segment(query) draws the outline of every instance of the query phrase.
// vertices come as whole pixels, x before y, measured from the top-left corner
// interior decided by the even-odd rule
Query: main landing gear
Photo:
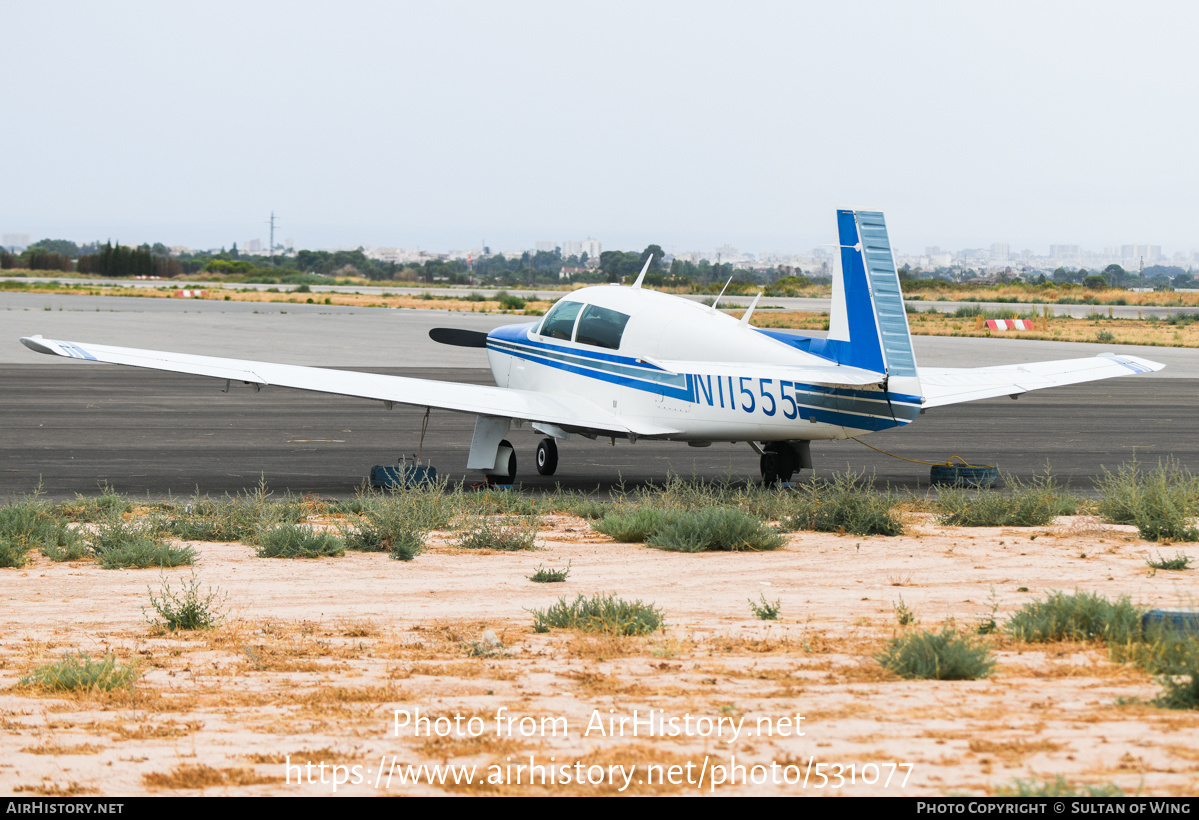
[[[499,445],[499,449],[496,461],[497,470],[506,468],[506,472],[486,473],[485,477],[488,484],[512,484],[515,478],[517,467],[517,462],[514,449],[508,440],[502,440]]]
[[[768,442],[764,444],[760,458],[760,468],[764,484],[771,485],[790,481],[794,474],[804,467],[812,467],[808,441],[797,441],[795,442]]]
[[[517,462],[514,449],[509,441],[503,439],[499,445],[499,450],[496,461],[496,467],[505,472],[495,472],[484,474],[488,484],[510,484],[514,482],[517,469]],[[558,464],[558,452],[555,440],[551,438],[545,438],[539,442],[536,452],[536,463],[538,474],[546,476],[554,475]]]

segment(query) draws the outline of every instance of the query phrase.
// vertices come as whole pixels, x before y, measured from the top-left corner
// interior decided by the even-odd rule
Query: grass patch
[[[1122,466],[1113,474],[1104,467],[1103,476],[1097,483],[1101,498],[1099,505],[1100,514],[1111,523],[1135,525],[1143,539],[1157,541],[1199,541],[1199,532],[1193,520],[1199,513],[1199,478],[1180,466],[1174,459],[1169,458],[1150,471],[1143,470],[1135,460]]]
[[[768,602],[762,593],[760,599],[760,603],[749,599],[749,605],[754,615],[761,620],[778,620],[780,616],[781,606],[781,599],[777,599],[773,602]]]
[[[568,567],[560,569],[550,568],[539,565],[535,570],[533,575],[528,576],[529,580],[539,583],[552,583],[565,582],[569,574],[570,568],[570,563],[568,560]]]
[[[1004,481],[1006,492],[973,491],[966,488],[952,487],[941,487],[937,494],[938,521],[944,525],[971,527],[998,526],[1040,526],[1048,524],[1057,516],[1077,514],[1079,500],[1047,476],[1035,477],[1028,483],[1021,482],[1016,476],[1006,475]]]
[[[1164,558],[1159,551],[1157,558],[1147,558],[1146,562],[1149,567],[1156,570],[1160,570],[1175,571],[1188,569],[1193,560],[1189,556],[1180,552],[1171,558]]]
[[[137,521],[124,519],[120,513],[114,512],[101,522],[90,539],[91,549],[102,568],[109,569],[158,567],[170,568],[194,563],[198,553],[193,547],[173,546],[161,538],[161,522],[157,520]]]
[[[82,522],[97,522],[116,514],[133,512],[133,503],[127,498],[106,485],[102,485],[100,496],[92,497],[77,496],[75,501],[59,504],[56,509],[59,514],[73,521]]]
[[[534,611],[534,632],[543,633],[555,629],[571,629],[588,632],[598,632],[616,635],[648,635],[661,629],[664,624],[664,615],[655,606],[638,601],[626,601],[611,595],[596,595],[590,598],[581,594],[572,601],[562,598],[555,604],[543,611]]]
[[[642,543],[662,529],[670,519],[669,513],[661,509],[650,507],[638,507],[607,512],[601,519],[591,525],[592,529],[623,543]]]
[[[118,663],[115,656],[109,653],[100,659],[92,659],[87,653],[81,652],[73,654],[68,651],[60,662],[39,667],[20,681],[24,684],[55,691],[111,691],[117,689],[132,689],[137,676],[135,665],[125,665]]]
[[[1014,614],[1006,628],[1017,639],[1030,641],[1101,640],[1107,644],[1109,658],[1116,663],[1131,663],[1159,676],[1158,681],[1164,691],[1152,702],[1161,708],[1182,709],[1199,709],[1199,638],[1161,625],[1141,631],[1142,610],[1132,605],[1126,595],[1113,603],[1097,593],[1077,593],[1070,595],[1051,593],[1049,600],[1027,604]]]
[[[905,679],[972,680],[988,677],[994,669],[995,663],[987,647],[957,632],[954,628],[946,626],[938,633],[928,631],[910,632],[892,639],[884,651],[875,657],[882,666]]]
[[[432,484],[381,492],[362,492],[349,504],[349,511],[357,516],[353,531],[343,527],[343,536],[347,549],[358,551],[384,551],[397,560],[412,560],[423,551],[429,530],[449,528],[454,505],[447,501],[444,491],[445,481],[441,480]]]
[[[619,541],[629,543],[643,543],[658,549],[683,552],[728,551],[760,551],[777,549],[785,545],[785,538],[759,518],[741,510],[725,507],[690,510],[670,510],[647,506],[625,507],[620,510],[609,512],[599,521],[592,524],[592,528]]]
[[[92,552],[84,540],[72,531],[67,530],[74,536],[67,543],[42,545],[40,552],[53,562],[65,562],[82,560],[92,557]]]
[[[194,573],[189,580],[181,580],[182,588],[178,594],[172,591],[169,584],[165,582],[158,598],[148,587],[151,608],[157,613],[158,618],[151,618],[143,607],[143,613],[153,627],[166,631],[211,629],[219,625],[224,619],[222,605],[227,595],[221,596],[210,587],[206,595],[200,592],[198,581]]]
[[[459,548],[475,550],[487,549],[501,551],[536,550],[535,539],[538,529],[538,521],[534,519],[525,519],[514,517],[505,517],[477,516],[467,525],[455,544]]]
[[[729,551],[767,551],[779,549],[785,544],[785,538],[776,530],[766,525],[762,520],[736,509],[717,508],[688,512],[681,512],[667,517],[662,526],[645,540],[646,545],[661,550],[684,552]]]
[[[785,529],[890,536],[902,534],[904,530],[903,522],[894,509],[899,500],[890,492],[880,492],[873,487],[873,478],[867,479],[864,474],[849,471],[835,476],[830,480],[814,479],[799,486],[794,492],[793,509],[784,521]]]
[[[86,550],[79,535],[68,527],[68,522],[35,493],[0,507],[0,567],[23,567],[27,562],[29,553],[34,549],[61,554],[65,551],[86,554]]]
[[[256,537],[256,553],[259,558],[301,558],[305,559],[344,556],[345,544],[340,538],[329,533],[315,531],[311,526],[285,523],[269,529],[260,530]]]
[[[1046,600],[1030,602],[1014,613],[1007,624],[1007,631],[1017,640],[1036,642],[1103,640],[1110,643],[1125,643],[1139,635],[1142,611],[1133,605],[1126,595],[1113,602],[1098,593],[1077,592],[1068,595],[1059,591],[1052,592]]]
[[[1163,688],[1162,692],[1152,703],[1161,708],[1181,710],[1192,710],[1199,709],[1199,667],[1193,669],[1187,674],[1175,676],[1162,676],[1158,681]]]

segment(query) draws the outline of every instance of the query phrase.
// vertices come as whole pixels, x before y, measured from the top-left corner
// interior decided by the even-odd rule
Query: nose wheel
[[[551,438],[545,438],[539,442],[536,452],[536,464],[539,475],[551,476],[555,473],[558,462],[558,453],[555,440]]]

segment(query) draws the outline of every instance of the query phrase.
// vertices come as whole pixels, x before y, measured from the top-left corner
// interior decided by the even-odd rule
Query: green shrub
[[[311,526],[285,523],[273,528],[260,530],[255,538],[257,556],[268,558],[306,558],[339,557],[344,556],[345,546],[341,539],[329,533],[315,531]]]
[[[531,581],[539,583],[554,583],[563,582],[567,579],[570,569],[570,563],[568,560],[568,567],[561,569],[547,568],[540,564],[535,570],[534,574],[528,577]]]
[[[606,633],[616,635],[648,635],[660,629],[664,626],[664,616],[655,606],[636,601],[629,602],[610,594],[606,596],[597,594],[590,599],[581,594],[573,601],[563,598],[544,611],[533,611],[535,632],[543,633],[555,628]]]
[[[67,652],[61,661],[37,668],[29,675],[21,679],[21,683],[51,690],[92,691],[96,690],[109,691],[116,689],[132,689],[137,676],[136,666],[119,664],[113,654],[109,653],[99,660],[93,660],[87,653],[81,652],[74,654]]]
[[[476,516],[466,526],[456,542],[456,546],[466,549],[487,549],[505,551],[536,550],[535,539],[538,529],[537,519],[499,518],[488,516]]]
[[[445,480],[429,485],[399,489],[393,492],[362,492],[349,504],[349,509],[359,517],[354,530],[342,529],[347,549],[362,551],[387,551],[392,558],[399,560],[413,560],[423,550],[429,530],[449,528],[454,504],[444,494]]]
[[[825,532],[842,532],[863,535],[900,535],[904,530],[902,520],[894,509],[898,501],[892,493],[875,491],[872,479],[867,480],[863,474],[848,472],[834,476],[832,481],[814,479],[796,487],[792,513],[785,521],[786,529]]]
[[[505,291],[501,290],[496,294],[495,298],[503,309],[508,310],[521,310],[526,306],[526,302],[519,297],[509,294]]]
[[[926,631],[909,632],[891,640],[887,647],[877,658],[881,665],[905,679],[970,680],[988,677],[996,664],[986,647],[959,633],[947,625],[938,633]]]
[[[152,620],[143,607],[143,613],[151,625],[164,631],[212,629],[219,625],[224,617],[221,607],[228,594],[221,596],[210,587],[207,594],[201,594],[194,571],[189,580],[181,580],[182,588],[179,594],[172,592],[169,584],[165,582],[158,598],[148,586],[151,607],[159,617]]]
[[[1159,551],[1157,559],[1147,558],[1146,562],[1149,567],[1158,570],[1175,571],[1188,569],[1192,561],[1191,557],[1179,551],[1173,558],[1164,558]]]
[[[28,554],[32,549],[50,550],[57,554],[64,549],[82,550],[81,537],[69,528],[67,520],[56,513],[52,506],[41,500],[36,492],[31,496],[26,496],[0,508],[0,567],[22,567],[27,561]]]
[[[305,518],[303,499],[288,493],[281,499],[275,500],[264,479],[260,481],[255,489],[215,499],[197,493],[185,504],[170,515],[165,526],[167,530],[182,540],[234,542],[251,543],[259,531],[284,523],[296,524]]]
[[[30,549],[27,545],[12,541],[6,538],[0,537],[0,567],[15,568],[23,567],[27,561],[27,556]]]
[[[102,548],[93,547],[93,551],[101,567],[107,569],[137,568],[141,569],[153,567],[170,568],[193,564],[198,554],[192,547],[177,547],[150,537],[146,537]]]
[[[762,620],[778,620],[781,612],[781,599],[777,599],[773,602],[768,602],[763,593],[760,596],[760,603],[755,602],[751,599],[748,599],[752,611],[755,616]]]
[[[71,520],[81,522],[96,522],[115,514],[128,513],[133,511],[133,504],[129,499],[104,485],[99,496],[93,497],[77,496],[75,502],[69,502],[58,505],[58,512]]]
[[[765,551],[778,549],[785,544],[785,538],[759,519],[735,509],[717,508],[688,512],[680,512],[668,517],[662,526],[645,540],[646,545],[661,550],[685,552],[725,551]]]
[[[1016,476],[1006,475],[1004,479],[1006,493],[971,490],[957,487],[943,487],[938,490],[937,504],[941,511],[938,520],[944,525],[972,527],[995,526],[1040,526],[1048,524],[1057,516],[1077,514],[1078,500],[1047,476],[1033,478],[1029,483],[1023,483]]]
[[[1142,611],[1133,605],[1127,596],[1123,596],[1113,603],[1098,593],[1077,592],[1071,595],[1060,592],[1051,592],[1047,600],[1030,602],[1014,613],[1007,625],[1007,631],[1018,640],[1037,642],[1072,640],[1084,641],[1097,639],[1119,644],[1139,636]]]
[[[914,613],[905,603],[900,594],[898,602],[893,604],[893,610],[896,621],[900,626],[909,626],[918,622]]]
[[[43,545],[40,552],[53,562],[64,562],[81,560],[92,557],[92,553],[86,542],[75,531],[69,531],[72,537],[65,543]]]
[[[1172,458],[1168,458],[1151,471],[1143,471],[1136,461],[1122,466],[1113,474],[1105,468],[1102,477],[1097,483],[1101,498],[1099,505],[1100,514],[1110,522],[1137,526],[1140,536],[1148,540],[1199,541],[1199,531],[1193,520],[1199,513],[1199,478],[1183,468]]]
[[[1199,709],[1199,667],[1192,669],[1189,674],[1161,676],[1158,681],[1163,688],[1163,692],[1153,701],[1154,705],[1164,708],[1180,710],[1192,710]]]
[[[592,529],[609,536],[622,543],[643,543],[665,526],[671,518],[670,514],[661,509],[650,507],[639,507],[637,508],[608,512],[597,522],[591,524]]]

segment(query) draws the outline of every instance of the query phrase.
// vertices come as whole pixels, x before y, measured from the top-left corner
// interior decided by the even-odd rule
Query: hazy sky
[[[1167,253],[1199,247],[1197,134],[1199,4],[1180,2],[678,2],[294,2],[68,2],[0,0],[0,231],[78,240],[103,239],[210,247],[266,237],[269,211],[279,214],[278,234],[304,247],[369,244],[444,250],[489,244],[495,249],[529,248],[535,240],[599,237],[607,248],[640,248],[653,241],[676,252],[730,244],[748,251],[803,251],[833,241],[835,207],[882,208],[899,251],[986,246],[996,241],[1046,254],[1050,242],[1094,247],[1135,242],[1161,244]]]

